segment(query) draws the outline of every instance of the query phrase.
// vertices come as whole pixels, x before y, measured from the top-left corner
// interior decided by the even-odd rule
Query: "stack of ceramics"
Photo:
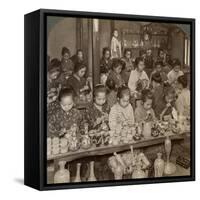
[[[60,153],[67,153],[68,151],[68,140],[65,138],[61,138],[60,141]]]
[[[59,154],[60,150],[60,142],[58,137],[53,137],[52,142],[52,154],[54,155]]]

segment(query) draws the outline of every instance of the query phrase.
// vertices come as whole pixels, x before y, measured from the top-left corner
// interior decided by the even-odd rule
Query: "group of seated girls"
[[[107,73],[106,82],[94,86],[92,93],[92,101],[86,106],[84,114],[77,107],[77,98],[83,92],[87,92],[92,90],[85,77],[87,68],[86,63],[77,56],[76,59],[70,59],[70,53],[67,48],[63,48],[62,53],[62,60],[54,59],[50,61],[48,75],[48,92],[52,92],[52,88],[56,88],[53,98],[49,94],[48,103],[48,133],[51,135],[61,135],[67,131],[75,123],[81,129],[85,122],[89,124],[89,129],[97,129],[103,122],[107,123],[111,130],[116,130],[116,125],[125,122],[131,125],[137,122],[143,122],[150,114],[153,120],[164,120],[169,119],[165,116],[169,116],[177,120],[177,116],[189,116],[190,110],[190,92],[189,87],[188,74],[181,71],[181,64],[178,59],[174,59],[171,64],[171,68],[167,74],[161,59],[154,63],[154,67],[149,75],[145,72],[145,57],[139,57],[135,59],[134,66],[130,71],[123,71],[124,66],[124,62],[120,59],[115,58],[109,62],[101,60],[101,72],[105,71]],[[103,54],[109,54],[109,49],[104,49]],[[107,70],[106,67],[107,64],[111,65]],[[104,63],[104,69],[102,69]]]

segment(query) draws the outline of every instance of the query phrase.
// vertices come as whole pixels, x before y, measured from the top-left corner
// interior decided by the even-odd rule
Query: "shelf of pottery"
[[[130,151],[123,153],[119,154],[115,152],[108,158],[107,163],[113,174],[114,180],[123,180],[126,175],[130,175],[131,179],[140,179],[149,177],[149,170],[151,166],[150,162],[145,154],[139,150],[134,150],[132,144],[130,147]],[[157,157],[154,161],[153,166],[154,173],[153,177],[159,177],[168,176],[176,172],[176,165],[170,161],[171,146],[172,146],[170,137],[167,135],[164,144],[166,156],[166,162],[162,158],[162,153],[160,152],[157,153]],[[67,162],[62,160],[58,162],[59,168],[56,172],[54,176],[54,183],[61,183],[78,182],[82,181],[80,174],[81,167],[81,163],[76,163],[76,174],[75,178],[70,176],[70,170],[65,168]],[[89,175],[85,181],[97,181],[94,168],[95,162],[90,160],[89,167]]]
[[[70,171],[64,167],[66,163],[76,159],[91,156],[96,156],[100,155],[113,154],[113,156],[108,159],[108,165],[113,173],[116,180],[117,179],[121,179],[124,175],[132,173],[132,178],[144,178],[148,177],[149,162],[146,156],[137,150],[144,147],[163,143],[165,147],[167,161],[164,163],[161,153],[158,154],[154,164],[155,176],[156,177],[162,176],[164,172],[166,175],[174,173],[176,169],[175,165],[170,162],[171,140],[179,140],[184,138],[185,134],[189,133],[190,128],[188,120],[179,121],[179,122],[171,120],[167,122],[161,121],[148,121],[137,123],[133,126],[131,126],[125,122],[117,126],[115,131],[111,131],[104,122],[98,130],[92,130],[88,131],[88,124],[85,124],[84,129],[80,135],[76,124],[73,124],[70,130],[67,130],[65,134],[61,137],[47,137],[47,160],[52,160],[60,166],[58,171],[55,174],[55,181],[57,184],[60,174],[65,174],[65,183],[70,181]],[[77,174],[79,174],[81,163],[77,163]],[[91,180],[95,180],[94,169],[92,169],[92,174],[93,178],[88,178]],[[118,153],[126,150],[130,150],[132,151],[120,154]],[[80,177],[79,177],[74,180],[80,180]],[[91,168],[94,165],[91,162]]]
[[[135,55],[139,56],[140,50],[145,49],[152,49],[152,53],[156,56],[158,52],[158,49],[161,48],[166,50],[170,50],[172,45],[170,33],[170,31],[165,27],[155,23],[153,23],[146,26],[137,26],[130,28],[122,29],[121,33],[122,37],[122,46],[123,50],[128,48],[132,50],[133,55]]]

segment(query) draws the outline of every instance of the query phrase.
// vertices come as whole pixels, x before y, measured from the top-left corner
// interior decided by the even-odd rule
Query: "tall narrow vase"
[[[81,182],[80,171],[81,167],[81,163],[77,163],[76,176],[74,180],[74,182]]]
[[[176,166],[171,162],[170,161],[171,145],[171,140],[168,135],[165,140],[165,150],[167,158],[167,160],[165,166],[164,172],[167,176],[168,175],[175,173],[176,169]]]
[[[154,177],[162,177],[164,172],[165,164],[163,159],[162,158],[162,153],[157,153],[157,157],[154,163],[154,173],[155,173]]]
[[[90,172],[89,176],[88,181],[96,181],[97,180],[94,173],[94,161],[91,161],[90,164]]]

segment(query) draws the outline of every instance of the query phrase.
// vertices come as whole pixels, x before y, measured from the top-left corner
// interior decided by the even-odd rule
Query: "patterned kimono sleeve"
[[[115,106],[113,106],[110,111],[109,116],[109,126],[111,130],[115,130],[116,129],[117,121],[117,114],[118,116],[117,110]]]
[[[92,111],[91,107],[90,109],[89,106],[88,106],[85,111],[85,117],[84,121],[88,123],[89,125],[89,129],[92,129],[94,125],[94,121]]]
[[[79,126],[80,129],[83,129],[84,125],[84,123],[87,123],[87,121],[86,121],[83,113],[81,113],[78,109],[77,112],[77,122]]]
[[[53,136],[57,136],[59,135],[60,127],[57,119],[56,114],[52,114],[48,119],[48,135]]]

